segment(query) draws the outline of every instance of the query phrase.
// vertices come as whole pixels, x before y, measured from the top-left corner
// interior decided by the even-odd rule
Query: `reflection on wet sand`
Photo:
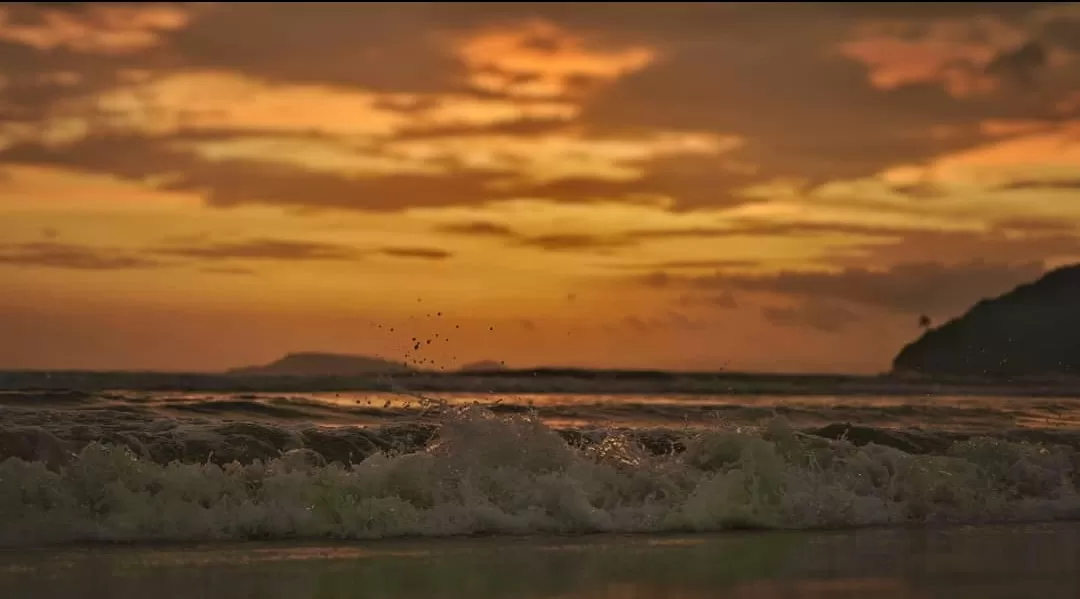
[[[849,578],[833,580],[788,580],[776,581],[762,580],[736,584],[724,589],[709,589],[673,588],[660,586],[617,583],[584,592],[558,596],[558,599],[714,599],[720,594],[726,599],[831,599],[844,598],[903,599],[921,597],[902,580],[889,578]]]
[[[700,599],[720,597],[739,599],[838,598],[881,599],[998,599],[1028,597],[1074,599],[1080,595],[1080,524],[1014,527],[968,527],[948,529],[869,530],[830,533],[774,533],[687,537],[596,537],[589,539],[492,538],[446,541],[393,541],[335,546],[310,545],[218,546],[151,548],[94,548],[0,553],[0,597],[71,598],[104,599],[138,597],[161,599],[340,599],[358,597],[368,599],[451,598],[486,599]]]

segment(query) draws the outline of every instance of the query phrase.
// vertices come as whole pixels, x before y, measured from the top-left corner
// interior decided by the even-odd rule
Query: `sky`
[[[901,346],[918,336],[920,315],[940,322],[1080,256],[1080,6],[1073,3],[43,3],[0,3],[0,368],[211,370],[270,361],[290,351],[323,351],[375,355],[439,369],[492,358],[508,365],[864,373],[885,371]]]

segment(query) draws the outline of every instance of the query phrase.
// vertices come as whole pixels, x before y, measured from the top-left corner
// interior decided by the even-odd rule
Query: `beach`
[[[1071,598],[1080,593],[1080,577],[1074,569],[1080,550],[1080,528],[1075,524],[881,529],[851,531],[734,533],[715,535],[674,535],[442,539],[323,544],[269,543],[94,547],[0,552],[0,592],[6,597],[97,599],[152,596],[169,599],[231,599],[245,597],[268,599],[421,598],[634,599],[729,597],[738,599],[823,598],[895,599],[1000,599],[1026,597]]]

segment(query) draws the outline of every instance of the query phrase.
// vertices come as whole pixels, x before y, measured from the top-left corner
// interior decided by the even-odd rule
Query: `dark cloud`
[[[151,250],[158,255],[207,260],[263,260],[286,261],[346,261],[359,259],[364,253],[351,247],[333,244],[273,239],[259,239],[243,242],[171,247],[161,247]]]
[[[418,247],[389,247],[368,251],[345,245],[277,239],[259,239],[227,243],[212,243],[202,237],[188,239],[174,239],[169,241],[172,245],[159,246],[148,251],[157,255],[206,261],[356,261],[372,254],[401,258],[428,260],[443,260],[451,257],[452,253],[438,248]],[[238,274],[253,274],[250,270],[215,266],[203,270],[210,272]]]
[[[835,302],[810,299],[788,307],[762,307],[762,314],[768,321],[781,326],[804,326],[831,333],[840,331],[852,323],[858,320],[858,315],[853,311]]]
[[[317,209],[398,210],[410,207],[473,204],[500,195],[489,188],[492,183],[506,179],[505,172],[473,171],[453,173],[449,175],[397,174],[362,178],[307,170],[299,167],[247,160],[206,161],[191,153],[169,148],[167,143],[191,139],[154,140],[133,136],[92,137],[66,146],[17,145],[0,152],[0,162],[58,166],[110,173],[122,178],[137,181],[156,176],[168,178],[160,185],[166,189],[201,192],[209,204],[223,207],[250,204],[263,204]]]
[[[27,267],[95,271],[108,271],[154,268],[165,266],[162,262],[123,251],[93,248],[79,245],[55,242],[35,242],[31,243],[11,244],[0,245],[0,265]]]
[[[202,272],[210,274],[234,275],[245,276],[255,276],[257,271],[247,268],[223,266],[210,266],[198,269]]]
[[[1038,71],[1048,63],[1048,53],[1042,43],[1033,40],[1015,49],[1002,53],[989,63],[986,69],[987,74],[1002,78],[1026,86],[1033,85]]]
[[[687,177],[678,177],[663,168],[639,181],[617,181],[577,178],[542,184],[529,183],[501,170],[469,169],[450,163],[451,172],[443,174],[399,173],[360,177],[308,170],[297,166],[243,159],[225,160],[205,160],[193,153],[176,148],[178,144],[228,138],[225,132],[184,133],[170,138],[155,140],[132,135],[98,136],[61,146],[24,143],[0,151],[0,162],[58,166],[107,173],[138,182],[150,177],[165,177],[164,189],[200,191],[210,205],[225,207],[248,204],[264,204],[319,209],[398,210],[419,206],[469,205],[494,200],[521,197],[537,197],[564,202],[624,200],[630,201],[660,194],[680,194],[682,189],[710,188],[704,181],[696,186],[697,177],[689,171],[714,172],[721,167],[719,161],[711,166],[689,159]],[[691,203],[721,205],[745,201],[703,191],[688,191],[684,195]]]
[[[451,252],[444,250],[435,248],[413,247],[392,247],[390,248],[384,248],[378,251],[383,255],[400,258],[408,258],[426,260],[443,260],[453,256]]]
[[[1014,20],[1051,3],[993,3],[981,5],[958,3],[908,3],[844,4],[668,3],[659,11],[656,6],[607,3],[344,3],[310,2],[306,3],[159,3],[185,6],[195,17],[183,30],[169,32],[164,47],[147,49],[133,64],[187,68],[203,68],[239,71],[270,81],[333,84],[399,92],[441,91],[462,88],[463,67],[453,55],[454,40],[463,34],[487,26],[541,18],[588,34],[597,46],[632,42],[658,44],[668,51],[673,44],[713,44],[726,38],[739,43],[771,37],[778,39],[812,35],[816,38],[834,38],[859,20],[870,19],[928,19],[987,15]],[[62,9],[83,14],[105,4],[129,6],[135,3],[4,3],[22,21],[40,21],[46,12]],[[556,48],[561,42],[558,38],[532,40],[533,47]],[[64,54],[63,50],[37,54]]]
[[[577,177],[560,179],[533,187],[529,191],[533,196],[557,198],[566,200],[615,199],[626,201],[647,200],[658,197],[670,197],[676,200],[679,208],[722,207],[750,202],[748,198],[732,193],[734,189],[740,188],[760,179],[756,175],[739,169],[727,155],[680,155],[659,157],[638,161],[634,166],[644,174],[640,178],[629,180],[615,180]]]
[[[646,127],[724,132],[745,138],[747,144],[734,155],[757,168],[742,177],[738,172],[707,180],[712,201],[751,178],[799,177],[813,182],[868,176],[896,163],[918,163],[944,151],[964,148],[983,140],[981,136],[941,138],[932,135],[932,129],[942,123],[972,124],[1007,111],[999,107],[957,101],[936,85],[910,86],[887,92],[871,88],[864,67],[844,58],[806,49],[807,45],[782,40],[751,53],[720,37],[715,43],[684,48],[669,58],[619,81],[593,101],[584,119],[604,128],[630,124]],[[810,46],[821,47],[823,40]]]
[[[175,243],[133,251],[49,241],[0,245],[0,265],[79,270],[116,270],[162,268],[188,263],[199,263],[235,260],[244,261],[344,261],[361,259],[366,253],[351,247],[331,244],[273,239],[257,239],[232,243],[217,243],[179,244]],[[223,274],[255,274],[249,269],[231,266],[212,265],[199,268],[204,272]]]
[[[810,272],[788,271],[775,274],[753,276],[726,274],[692,277],[657,271],[642,279],[640,283],[654,287],[679,290],[678,304],[688,306],[710,305],[724,310],[738,306],[734,292],[761,294],[788,299],[785,305],[765,305],[761,310],[763,316],[772,323],[784,326],[803,326],[826,332],[839,332],[870,312],[881,311],[910,316],[928,315],[937,318],[954,317],[982,299],[999,295],[1021,284],[1038,278],[1046,269],[1041,262],[1013,263],[991,263],[976,260],[958,264],[922,263],[907,263],[880,270],[850,268],[835,272]]]
[[[1058,219],[1050,220],[1034,218],[1011,218],[996,222],[993,227],[993,235],[1005,234],[1015,239],[1014,233],[1041,234],[1041,235],[1050,234],[1058,236],[1065,236],[1065,239],[1071,239],[1068,234],[1080,231],[1078,224]],[[1074,185],[1080,189],[1080,179]]]
[[[722,292],[721,294],[706,296],[703,299],[708,303],[719,308],[730,309],[738,308],[738,303],[736,297],[731,292]]]
[[[503,173],[482,171],[464,172],[446,175],[396,174],[365,178],[354,178],[248,161],[230,161],[216,164],[204,163],[197,170],[187,171],[184,182],[169,184],[170,188],[203,190],[209,205],[225,207],[249,204],[266,204],[317,209],[343,209],[377,211],[393,211],[420,206],[442,206],[475,204],[499,195],[490,189],[491,183],[505,179]]]
[[[452,234],[472,236],[499,237],[514,237],[516,235],[512,229],[504,225],[487,221],[467,221],[469,222],[451,223],[436,227],[436,231]]]
[[[857,267],[874,263],[882,268],[913,263],[934,263],[946,255],[962,263],[976,263],[981,260],[994,264],[1035,263],[1050,259],[1080,259],[1080,238],[1077,226],[1071,222],[1036,218],[1015,218],[1001,221],[985,232],[923,230],[841,223],[754,223],[721,227],[695,227],[668,229],[637,229],[615,234],[597,235],[582,233],[572,233],[531,236],[520,233],[505,225],[490,221],[468,221],[441,225],[435,229],[441,232],[506,239],[508,244],[562,252],[589,252],[608,253],[618,249],[635,247],[654,240],[703,238],[810,237],[825,235],[846,235],[865,240],[828,256],[828,262],[841,267]],[[662,262],[648,262],[607,265],[620,270],[651,271],[635,279],[648,286],[663,287],[678,283],[682,278],[679,272],[707,269],[722,272],[760,266],[760,261],[741,258],[693,258]]]
[[[47,117],[56,107],[69,100],[111,87],[119,81],[119,72],[126,61],[117,59],[114,64],[104,63],[101,59],[58,49],[46,53],[20,44],[0,41],[0,63],[3,67],[0,77],[4,84],[0,88],[0,126],[37,124]]]
[[[705,327],[703,323],[677,311],[672,310],[665,313],[653,316],[641,316],[633,315],[622,318],[622,325],[636,332],[645,332],[650,330],[665,329],[699,330]]]
[[[664,316],[663,322],[665,327],[676,328],[688,330],[699,330],[705,327],[702,322],[692,318],[678,311],[669,311]]]
[[[907,234],[911,229],[845,223],[813,222],[794,223],[750,223],[719,227],[693,227],[689,228],[639,229],[629,231],[625,235],[633,239],[640,240],[679,238],[725,238],[751,236],[811,236],[825,234],[846,234],[866,236],[893,236]]]
[[[830,258],[830,262],[840,266],[856,266],[870,264],[885,266],[909,263],[938,263],[944,257],[960,262],[984,262],[994,264],[1011,264],[1080,259],[1080,241],[1075,224],[1067,221],[1059,222],[1064,227],[1058,228],[1041,220],[1029,219],[1007,220],[985,232],[964,232],[927,230],[907,231],[901,234],[885,236],[848,249]],[[1071,230],[1063,229],[1070,225]]]
[[[784,234],[796,230],[783,227],[760,227],[661,229],[639,229],[616,234],[600,235],[581,233],[572,233],[532,236],[520,233],[506,225],[489,221],[466,221],[440,225],[434,230],[445,233],[483,237],[504,238],[516,245],[558,251],[605,250],[636,246],[647,240],[686,237],[718,237],[753,234]],[[690,260],[659,264],[675,269],[679,268],[748,266],[754,263],[744,260]],[[656,264],[644,265],[626,265],[625,268],[657,268]],[[817,228],[811,224],[810,229]]]
[[[602,235],[580,233],[533,236],[520,233],[501,223],[479,220],[439,225],[434,230],[444,233],[509,239],[513,244],[562,251],[608,249],[631,247],[653,240],[692,238],[775,237],[810,236],[826,234],[848,234],[869,237],[880,237],[890,241],[913,233],[910,229],[840,223],[760,223],[742,224],[720,227],[696,227],[652,229],[648,228],[634,229],[619,233]],[[691,259],[660,263],[624,265],[625,268],[669,268],[673,269],[746,267],[757,265],[756,261],[741,259]],[[1033,220],[1013,223],[1017,226],[1025,225],[1041,231],[1042,222]]]
[[[709,270],[717,272],[755,267],[760,265],[760,261],[744,259],[718,259],[693,259],[638,263],[630,263],[605,266],[624,271],[648,271],[639,279],[648,286],[660,288],[668,286],[679,271],[694,271]]]
[[[0,63],[5,84],[0,91],[0,124],[37,122],[66,101],[110,88],[123,81],[125,74],[133,70],[174,68],[180,66],[167,50],[151,45],[142,51],[103,55],[98,53],[81,51],[62,44],[42,50],[15,40],[0,40]],[[200,13],[206,6],[199,3],[30,3],[0,2],[0,8],[9,23],[46,27],[54,21],[57,13],[65,13],[65,38],[77,40],[77,31],[107,31],[120,20],[102,14],[101,8],[118,7],[129,9],[134,5],[171,5],[185,8],[185,12]],[[172,33],[151,28],[145,30],[149,36],[166,37]],[[106,37],[131,39],[132,35],[120,34]],[[142,20],[143,25],[152,21]]]
[[[788,2],[772,3],[748,2],[667,2],[660,11],[651,3],[625,3],[603,2],[573,3],[504,2],[496,3],[457,2],[453,3],[434,3],[428,8],[437,14],[440,21],[450,26],[459,28],[487,22],[541,18],[595,34],[609,34],[605,39],[648,36],[660,40],[684,39],[689,42],[708,41],[717,36],[751,39],[824,29],[828,31],[867,19],[910,19],[915,21],[958,17],[993,16],[1014,22],[1044,8],[1062,4],[1053,2],[1006,2],[975,4],[960,2],[915,3],[911,2],[848,3],[842,2]]]
[[[62,146],[25,143],[0,151],[0,162],[59,166],[113,174],[137,182],[153,176],[167,176],[166,189],[201,191],[209,204],[219,206],[262,204],[328,209],[397,210],[419,206],[469,205],[492,200],[520,197],[537,197],[566,202],[617,200],[632,201],[665,193],[685,198],[688,205],[729,205],[747,200],[708,192],[711,186],[705,179],[714,179],[723,168],[721,162],[690,159],[682,168],[669,158],[656,163],[658,170],[637,181],[613,181],[600,179],[572,178],[541,184],[528,183],[502,170],[467,169],[461,165],[447,164],[451,171],[445,174],[399,173],[360,177],[308,170],[297,166],[243,159],[206,161],[195,154],[175,147],[179,144],[228,138],[226,132],[201,132],[154,140],[133,135],[97,136]],[[672,169],[684,169],[685,177],[677,176]]]
[[[665,270],[694,269],[715,269],[742,268],[755,266],[759,264],[758,261],[742,259],[702,259],[698,260],[678,260],[662,262],[648,265],[647,268],[657,268]]]
[[[331,84],[397,92],[424,92],[451,89],[457,86],[463,69],[450,51],[452,47],[437,13],[426,3],[369,3],[360,5],[347,3],[308,2],[299,3],[217,3],[188,28],[172,37],[171,50],[186,67],[236,70],[277,82]]]
[[[754,178],[798,177],[813,181],[861,177],[898,163],[918,163],[940,153],[969,147],[987,140],[975,125],[989,118],[1020,118],[1032,112],[1032,103],[998,95],[958,99],[950,96],[939,82],[911,84],[887,91],[872,86],[865,66],[836,52],[839,43],[852,37],[857,21],[869,19],[909,19],[913,37],[928,32],[933,19],[946,16],[994,15],[1008,20],[1028,15],[1033,8],[1015,6],[930,8],[898,7],[892,9],[830,6],[820,4],[780,5],[657,11],[656,28],[639,22],[639,35],[658,44],[663,57],[643,70],[629,74],[591,99],[584,121],[600,129],[635,127],[714,131],[740,135],[747,143],[735,156],[757,167]],[[1040,44],[1033,40],[1025,49],[999,57],[995,70],[1013,76],[1037,63]],[[725,191],[742,183],[731,175],[727,185],[722,178],[710,182],[709,194],[722,198]],[[958,133],[950,136],[933,135],[934,129],[947,124]],[[695,13],[694,23],[686,16]]]
[[[1000,187],[999,189],[1006,190],[1027,190],[1031,189],[1048,190],[1063,190],[1067,191],[1080,190],[1080,178],[1075,179],[1057,180],[1027,180],[1013,181]]]
[[[535,236],[520,237],[515,241],[517,245],[541,249],[549,251],[564,252],[584,251],[597,252],[603,252],[635,245],[635,240],[619,237],[607,237],[582,234],[565,233]]]
[[[660,288],[669,288],[674,282],[684,283],[687,279],[680,278],[676,279],[676,277],[669,273],[664,271],[654,271],[636,279],[641,283],[647,287]]]
[[[206,161],[164,145],[175,139],[93,138],[68,147],[9,149],[0,160],[62,164],[136,179],[159,174],[177,174],[170,188],[204,191],[210,204],[221,206],[260,203],[299,207],[392,210],[404,207],[468,204],[508,197],[547,197],[562,201],[613,199],[631,202],[660,195],[675,197],[678,208],[727,206],[749,201],[734,191],[752,182],[789,175],[815,182],[866,175],[896,163],[919,163],[941,152],[965,148],[986,140],[977,124],[989,118],[1030,118],[1034,104],[1005,95],[957,100],[934,82],[884,91],[871,86],[866,67],[834,51],[860,24],[879,19],[904,20],[915,37],[937,18],[991,15],[1017,24],[1049,4],[881,3],[866,5],[831,3],[669,3],[663,7],[606,3],[551,4],[539,3],[359,3],[217,3],[199,6],[196,17],[185,29],[168,33],[166,43],[132,56],[92,57],[59,48],[44,52],[18,44],[0,43],[0,62],[12,66],[0,100],[0,122],[34,122],[65,99],[113,85],[126,69],[218,69],[278,83],[314,83],[393,92],[468,92],[462,64],[452,55],[456,40],[480,27],[543,18],[585,35],[592,47],[650,46],[657,49],[657,61],[603,89],[591,89],[581,122],[538,119],[475,127],[458,126],[406,133],[405,137],[493,134],[525,136],[560,131],[631,136],[659,128],[738,135],[747,143],[738,151],[720,156],[669,156],[640,162],[643,179],[625,182],[569,178],[542,185],[519,185],[503,172],[459,169],[444,177],[409,174],[357,178],[253,161]],[[1036,70],[1045,70],[1049,47],[1064,43],[1056,32],[1073,24],[1058,18],[1020,48],[1000,54],[989,68],[998,77],[1027,81]],[[437,100],[393,100],[395,111],[419,110]],[[68,83],[45,82],[40,74],[66,71],[79,75]],[[561,39],[533,39],[532,46],[554,49]],[[946,137],[930,133],[945,124],[960,133]],[[936,191],[912,187],[913,194]]]
[[[451,125],[407,130],[398,135],[395,139],[424,139],[454,137],[485,136],[485,135],[526,137],[543,134],[551,134],[569,131],[573,126],[566,119],[552,118],[522,118],[524,119],[499,122],[488,125]]]
[[[929,180],[924,180],[913,183],[899,184],[894,184],[890,186],[891,190],[899,194],[905,195],[910,198],[923,200],[947,197],[950,193],[947,187],[940,183]]]
[[[725,310],[739,308],[739,303],[735,295],[729,291],[723,291],[713,294],[691,293],[685,293],[678,296],[678,304],[684,306],[708,306]]]
[[[1072,50],[1080,50],[1080,14],[1075,9],[1076,4],[1072,2],[1057,4],[1069,6],[1074,9],[1071,15],[1065,12],[1045,22],[1040,35],[1047,40]]]
[[[930,262],[901,264],[882,270],[850,268],[837,272],[782,272],[773,275],[751,276],[723,275],[692,280],[690,284],[705,289],[724,288],[783,295],[806,301],[825,301],[842,302],[904,314],[940,316],[952,316],[984,298],[1000,294],[1020,284],[1036,278],[1046,270],[1041,262],[1011,263],[992,263],[977,260],[949,265]],[[823,314],[827,312],[818,306],[813,309]]]
[[[0,2],[0,8],[27,8],[48,9],[77,14],[84,14],[103,7],[157,6],[189,7],[197,7],[199,3],[189,2]],[[39,22],[44,15],[40,12],[36,13],[28,11],[21,13],[19,18],[24,21]]]

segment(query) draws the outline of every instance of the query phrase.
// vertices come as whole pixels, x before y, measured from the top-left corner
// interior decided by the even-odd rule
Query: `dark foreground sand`
[[[572,539],[544,537],[380,541],[331,545],[291,544],[249,544],[101,547],[0,552],[0,597],[47,599],[73,598],[238,599],[451,598],[484,599],[507,598],[617,599],[730,597],[735,598],[880,598],[1003,599],[1007,598],[1074,599],[1080,595],[1080,524],[1059,523],[1050,525],[938,528],[880,529],[834,532],[784,532],[686,536],[602,536]]]

